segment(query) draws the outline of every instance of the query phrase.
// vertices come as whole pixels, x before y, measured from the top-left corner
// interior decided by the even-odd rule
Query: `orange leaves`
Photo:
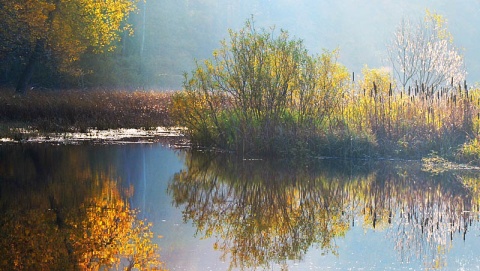
[[[113,179],[103,170],[93,171],[86,163],[97,162],[86,158],[87,153],[80,149],[37,151],[37,147],[32,147],[27,155],[23,152],[3,150],[0,154],[1,159],[10,161],[4,169],[0,168],[2,196],[0,202],[4,209],[0,218],[0,270],[107,270],[116,266],[118,270],[123,269],[123,264],[128,261],[134,262],[138,270],[150,270],[163,267],[159,259],[158,246],[154,242],[154,234],[152,230],[152,224],[138,218],[138,210],[132,209],[127,198],[133,194],[133,187],[129,187],[124,194],[121,182]],[[13,176],[8,172],[9,163],[16,164]],[[49,176],[44,178],[36,169],[42,167]],[[112,174],[115,170],[113,165],[108,172]]]
[[[57,245],[62,244],[63,234],[59,233],[57,227],[51,227],[55,217],[54,213],[50,211],[41,212],[38,208],[33,210],[21,213],[13,213],[18,210],[11,210],[3,215],[1,227],[2,237],[0,243],[0,251],[2,254],[2,260],[0,260],[0,269],[5,270],[15,269],[16,270],[50,270],[53,268],[57,268],[61,269],[61,261],[57,260],[64,257],[67,253],[64,246]]]
[[[0,6],[2,6],[2,10],[0,12],[1,17],[0,21],[3,21],[3,26],[0,30],[0,32],[4,32],[2,36],[9,37],[17,42],[20,40],[26,40],[32,42],[41,37],[44,36],[48,14],[54,9],[54,5],[43,0],[28,0],[24,1],[16,0],[0,0]]]

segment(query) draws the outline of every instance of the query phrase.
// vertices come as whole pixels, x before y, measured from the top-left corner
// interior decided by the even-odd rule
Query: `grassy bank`
[[[74,90],[52,91],[31,91],[24,95],[18,95],[11,89],[0,89],[0,133],[5,136],[12,132],[12,128],[27,128],[38,130],[42,132],[80,132],[85,131],[89,128],[104,129],[131,128],[147,128],[163,126],[171,126],[173,122],[170,117],[169,110],[171,102],[172,92],[153,92],[139,91],[133,92],[92,90],[86,91]]]

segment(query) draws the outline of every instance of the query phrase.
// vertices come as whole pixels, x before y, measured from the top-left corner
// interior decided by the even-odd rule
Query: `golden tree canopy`
[[[136,1],[126,0],[68,0],[64,1],[56,0],[0,0],[0,38],[0,57],[20,49],[30,53],[39,41],[46,49],[44,53],[47,57],[53,54],[63,66],[79,59],[80,55],[88,49],[98,52],[112,50],[115,45],[114,41],[119,39],[119,33],[126,30],[130,30],[129,26],[124,23],[129,14],[136,9]]]

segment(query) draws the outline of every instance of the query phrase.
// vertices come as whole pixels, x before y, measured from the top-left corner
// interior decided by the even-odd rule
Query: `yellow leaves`
[[[390,84],[394,81],[391,75],[390,71],[385,68],[375,69],[369,69],[366,65],[362,70],[363,79],[359,83],[359,88],[362,90],[370,91],[376,87],[377,91],[388,95],[389,90],[390,88]],[[391,88],[395,90],[395,85],[392,85]]]
[[[16,0],[0,0],[0,5],[3,9],[0,13],[2,16],[3,27],[0,31],[8,31],[5,34],[6,37],[14,35],[16,39],[20,38],[32,42],[39,38],[43,37],[45,34],[45,29],[47,26],[47,19],[50,12],[54,9],[54,5],[46,1],[38,0],[28,0],[24,1]]]
[[[448,40],[451,44],[453,41],[453,35],[448,31],[447,26],[447,21],[445,17],[439,14],[434,11],[430,11],[429,9],[426,9],[426,13],[424,19],[425,23],[425,27],[430,29],[438,34],[438,38]]]
[[[0,244],[0,251],[2,255],[2,260],[0,260],[0,270],[9,270],[13,268],[12,263],[16,270],[47,270],[51,269],[59,264],[57,259],[63,257],[67,252],[61,247],[56,247],[63,239],[63,234],[57,232],[56,227],[51,226],[55,219],[53,212],[45,212],[43,208],[29,210],[21,212],[13,208],[2,214],[2,219],[0,225],[0,231],[4,234],[3,243]]]
[[[118,40],[120,31],[133,31],[129,25],[124,23],[129,14],[135,10],[137,1],[123,0],[82,0],[60,1],[34,0],[0,0],[0,6],[5,7],[5,10],[0,11],[1,20],[6,29],[0,29],[1,32],[5,32],[2,36],[9,37],[13,40],[19,40],[32,48],[38,40],[44,40],[48,48],[61,63],[60,71],[70,72],[71,63],[78,61],[81,54],[91,47],[95,52],[112,51],[115,47],[114,42]]]
[[[79,259],[83,259],[81,265],[86,268],[106,266],[118,266],[123,258],[127,258],[136,262],[135,266],[143,269],[154,266],[162,266],[157,253],[158,246],[152,242],[153,234],[150,229],[153,224],[137,219],[137,211],[130,209],[128,204],[125,202],[120,194],[115,181],[108,180],[104,180],[102,191],[97,195],[85,204],[85,220],[83,220],[81,229],[83,232],[82,238],[73,235],[71,239]]]
[[[436,25],[442,26],[445,22],[446,24],[446,19],[441,15],[437,13],[434,10],[433,12],[428,9],[426,9],[426,14],[424,19],[426,23],[427,22],[432,21],[436,23]]]
[[[213,245],[214,249],[224,253],[225,257],[231,260],[231,268],[246,269],[250,267],[263,268],[270,263],[301,259],[305,252],[310,246],[318,244],[327,252],[334,251],[333,242],[336,237],[343,236],[350,226],[343,212],[345,204],[344,194],[336,194],[343,189],[337,189],[328,178],[322,188],[322,177],[314,178],[308,173],[308,177],[302,174],[291,174],[278,168],[269,168],[265,162],[251,167],[246,165],[240,169],[235,163],[231,164],[223,160],[215,161],[205,167],[205,161],[192,156],[189,163],[186,176],[176,175],[174,182],[170,188],[177,204],[185,205],[184,214],[192,220],[204,237],[214,236],[218,239]],[[290,178],[301,180],[301,182],[293,182]],[[178,191],[186,191],[186,196]],[[181,198],[176,198],[178,194],[182,194]]]
[[[100,52],[104,50],[111,50],[114,48],[112,42],[119,38],[118,33],[121,29],[131,31],[131,29],[126,23],[122,28],[122,24],[128,15],[136,9],[135,5],[136,1],[120,0],[82,0],[80,5],[84,7],[80,11],[87,19],[82,22],[88,30],[85,34],[87,34],[90,41],[90,45],[94,46],[95,50]]]
[[[223,148],[246,151],[253,147],[258,152],[263,148],[267,153],[273,145],[267,142],[260,143],[261,148],[243,145],[252,138],[267,138],[272,141],[276,130],[292,131],[295,125],[307,127],[312,131],[317,130],[338,106],[340,98],[346,89],[349,77],[347,69],[337,62],[338,51],[325,52],[319,56],[310,56],[300,40],[291,40],[287,32],[283,30],[276,38],[271,32],[255,30],[252,20],[247,21],[244,28],[237,32],[230,31],[230,42],[221,42],[222,48],[214,52],[214,61],[204,61],[183,84],[189,94],[183,95],[183,103],[174,103],[174,111],[180,113],[181,119],[191,134],[191,140],[198,144],[217,145]],[[296,123],[297,118],[300,123]]]
[[[80,270],[108,270],[116,265],[121,269],[126,258],[135,260],[140,270],[149,270],[162,267],[158,253],[158,247],[153,241],[152,224],[138,218],[138,211],[130,207],[117,181],[111,179],[103,173],[94,176],[90,169],[85,169],[86,153],[81,151],[73,151],[59,159],[56,151],[50,155],[40,154],[41,163],[53,163],[51,159],[62,162],[49,165],[56,171],[48,182],[37,183],[38,187],[27,191],[7,190],[16,192],[2,199],[7,207],[0,218],[0,232],[5,238],[0,238],[0,270],[71,270],[75,265]],[[19,174],[19,183],[26,185],[34,182],[38,177],[28,176],[33,182],[24,182]],[[24,163],[28,161],[14,156],[9,156],[13,163],[20,160]],[[21,170],[29,169],[22,164]],[[4,176],[1,168],[0,175]]]

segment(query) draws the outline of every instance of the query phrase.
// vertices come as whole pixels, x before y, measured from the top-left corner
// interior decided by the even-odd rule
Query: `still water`
[[[96,145],[0,145],[0,270],[104,270],[105,266],[121,269],[125,267],[144,268],[163,262],[167,270],[338,270],[480,270],[480,233],[479,226],[480,172],[451,172],[434,175],[422,171],[420,163],[415,161],[399,162],[346,161],[322,160],[309,164],[298,165],[290,163],[253,160],[246,161],[230,156],[176,151],[157,144]]]

